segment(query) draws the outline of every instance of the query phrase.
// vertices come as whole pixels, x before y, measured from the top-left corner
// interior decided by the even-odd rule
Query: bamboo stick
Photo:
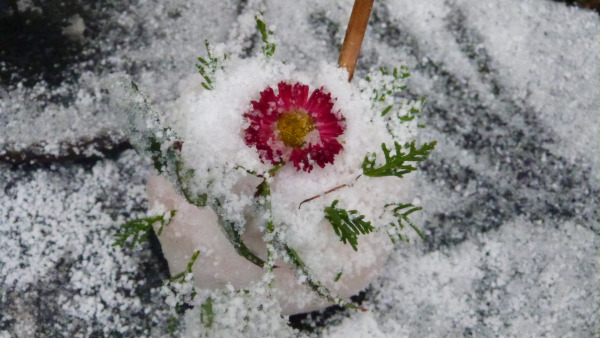
[[[352,80],[356,64],[367,27],[374,0],[356,0],[354,4],[343,44],[341,48],[339,60],[338,61],[339,67],[346,68],[349,74],[349,82]]]

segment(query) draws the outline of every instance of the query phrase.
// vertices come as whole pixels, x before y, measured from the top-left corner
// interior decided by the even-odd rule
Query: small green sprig
[[[153,224],[157,222],[162,223],[156,234],[160,236],[163,230],[164,226],[168,226],[176,213],[176,209],[162,215],[151,217],[132,220],[120,226],[121,231],[113,236],[118,239],[111,245],[125,247],[127,242],[130,237],[132,238],[128,246],[131,250],[136,244],[147,240],[149,232],[153,229]],[[165,216],[169,214],[169,218]]]
[[[176,145],[180,143],[172,128],[164,126],[164,116],[160,113],[154,110],[146,96],[140,91],[139,87],[135,82],[130,80],[129,86],[137,100],[130,101],[137,106],[133,110],[142,112],[143,119],[136,119],[133,114],[130,127],[132,134],[130,141],[139,154],[151,160],[154,167],[159,174],[171,174],[172,167],[177,155]]]
[[[162,144],[165,143],[165,139],[161,139],[154,137],[150,137],[146,140],[148,141],[147,147],[145,150],[149,155],[152,161],[153,166],[157,171],[160,175],[161,174],[169,169],[168,168],[176,156],[173,147],[168,147],[166,150],[162,148]],[[162,133],[167,134],[171,132],[171,128],[164,128]]]
[[[385,205],[385,207],[395,206],[391,213],[397,218],[397,223],[393,223],[389,224],[395,229],[396,229],[395,234],[399,240],[403,241],[404,239],[400,231],[404,229],[404,225],[407,224],[424,240],[425,236],[421,230],[412,223],[412,221],[407,217],[414,212],[422,210],[422,207],[418,207],[411,204],[395,203]],[[396,239],[390,233],[390,238],[395,245]],[[407,237],[406,239],[407,243],[409,241]]]
[[[407,66],[402,66],[399,68],[394,68],[391,73],[384,67],[380,67],[379,71],[383,77],[378,77],[376,80],[370,76],[365,77],[367,82],[377,81],[381,88],[373,88],[373,107],[379,106],[385,103],[386,99],[387,98],[407,88],[404,80],[410,76]],[[396,116],[400,122],[408,122],[420,117],[420,110],[418,107],[422,105],[426,99],[422,98],[419,100],[401,104],[407,106],[409,112],[400,116],[399,112]],[[380,115],[384,117],[391,112],[396,104],[392,103],[384,107]],[[419,124],[418,127],[422,127],[424,126]]]
[[[179,320],[176,316],[172,315],[170,315],[167,319],[167,329],[171,337],[175,337],[175,335],[179,328]]]
[[[170,278],[169,277],[169,282],[176,282],[183,283],[186,281],[186,277],[187,275],[192,273],[192,267],[200,253],[200,251],[196,251],[192,256],[189,262],[188,263],[186,270],[185,270]]]
[[[390,151],[383,142],[382,147],[385,159],[385,164],[379,167],[376,166],[375,154],[366,155],[362,165],[363,173],[367,176],[373,177],[394,176],[401,178],[405,175],[418,169],[408,162],[418,162],[426,160],[432,150],[434,149],[437,142],[435,141],[423,144],[420,148],[416,148],[415,141],[413,141],[404,145],[404,149],[408,148],[408,153],[402,152],[402,146],[397,142],[395,142],[395,155],[390,155],[391,149]]]
[[[187,265],[186,269],[178,274],[171,277],[163,282],[163,288],[160,292],[164,295],[170,295],[174,297],[175,301],[174,307],[175,313],[168,318],[167,325],[170,334],[174,337],[179,329],[179,324],[182,319],[181,317],[187,309],[193,307],[193,300],[198,294],[194,285],[187,277],[192,274],[192,268],[200,253],[200,251],[195,251],[192,255]],[[204,303],[202,307],[204,310]]]
[[[340,236],[340,240],[345,244],[348,242],[356,252],[357,248],[358,235],[363,234],[367,234],[375,230],[371,224],[372,223],[364,220],[364,216],[359,214],[357,210],[349,210],[341,209],[336,207],[339,201],[335,200],[330,206],[325,208],[325,217],[332,225],[336,235]]]
[[[222,62],[216,57],[211,53],[211,49],[208,40],[205,40],[205,45],[206,47],[208,60],[201,57],[197,57],[199,62],[196,66],[199,72],[205,81],[201,83],[205,89],[210,90],[214,89],[213,84],[215,80],[214,77],[215,73],[219,67]],[[228,55],[224,54],[223,57],[223,61],[225,61]]]
[[[383,82],[381,88],[378,89],[376,88],[373,89],[374,96],[373,98],[374,102],[381,102],[385,101],[386,97],[398,92],[407,88],[404,84],[404,79],[410,76],[407,66],[401,66],[400,69],[396,68],[395,67],[391,74],[385,67],[380,67],[380,71],[382,75],[387,76],[391,75],[394,78],[390,81]],[[367,76],[365,81],[371,82],[371,77]],[[391,105],[385,108],[389,112]],[[386,112],[381,115],[384,115],[388,112]]]
[[[212,298],[209,297],[201,306],[201,321],[204,326],[208,328],[211,328],[213,324],[215,315],[213,308],[213,302]]]
[[[269,58],[272,57],[275,51],[276,47],[275,43],[272,41],[273,31],[268,30],[264,21],[262,21],[262,15],[255,16],[256,24],[257,29],[261,35],[262,40],[264,44],[261,49],[265,56]]]
[[[421,113],[420,109],[419,109],[413,105],[409,107],[409,110],[407,114],[403,115],[401,115],[397,114],[398,119],[402,122],[408,122],[413,120],[416,118],[420,118],[420,113]],[[420,101],[413,101],[413,104],[421,105],[422,106],[425,100],[426,99],[422,97]],[[386,115],[382,112],[382,116]]]

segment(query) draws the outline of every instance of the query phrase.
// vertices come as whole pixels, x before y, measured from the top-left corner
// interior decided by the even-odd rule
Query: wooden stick
[[[339,67],[346,68],[349,74],[349,82],[352,80],[356,64],[367,27],[374,0],[355,0],[345,37],[340,53],[340,56],[338,61]]]

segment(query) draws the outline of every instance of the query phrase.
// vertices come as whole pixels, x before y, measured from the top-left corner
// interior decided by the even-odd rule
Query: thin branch
[[[322,197],[328,194],[348,186],[348,184],[342,184],[326,191],[323,193],[304,200],[299,204],[299,209],[301,208],[302,204],[316,199],[320,197]],[[361,176],[363,174],[359,175],[354,179],[354,181],[358,180]]]

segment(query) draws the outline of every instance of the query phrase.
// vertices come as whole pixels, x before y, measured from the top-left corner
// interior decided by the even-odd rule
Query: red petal
[[[304,107],[306,104],[308,97],[309,92],[309,88],[307,85],[303,85],[299,83],[296,83],[293,88],[293,93],[294,105],[297,107]]]
[[[291,109],[293,104],[292,87],[291,85],[282,81],[278,85],[278,91],[279,89],[278,96],[277,104],[282,110],[286,111]]]
[[[295,148],[291,153],[289,161],[293,162],[293,163],[297,170],[303,170],[309,172],[311,171],[313,167],[309,162],[308,154],[308,150],[307,149],[299,148]]]
[[[268,87],[260,93],[260,100],[251,102],[253,110],[243,115],[250,121],[250,126],[246,128],[244,137],[246,145],[257,148],[261,160],[276,164],[280,162],[292,162],[297,169],[309,172],[313,169],[313,162],[321,167],[334,162],[334,158],[343,148],[336,138],[344,132],[343,118],[332,111],[334,104],[330,94],[322,88],[316,90],[309,96],[309,87],[300,83],[292,85],[281,81],[278,85],[278,94],[276,95],[271,87]],[[288,159],[282,157],[281,149],[276,151],[270,146],[275,142],[279,142],[274,133],[274,126],[282,113],[296,109],[303,109],[313,118],[321,140],[321,144],[309,144],[299,148],[292,148]]]

